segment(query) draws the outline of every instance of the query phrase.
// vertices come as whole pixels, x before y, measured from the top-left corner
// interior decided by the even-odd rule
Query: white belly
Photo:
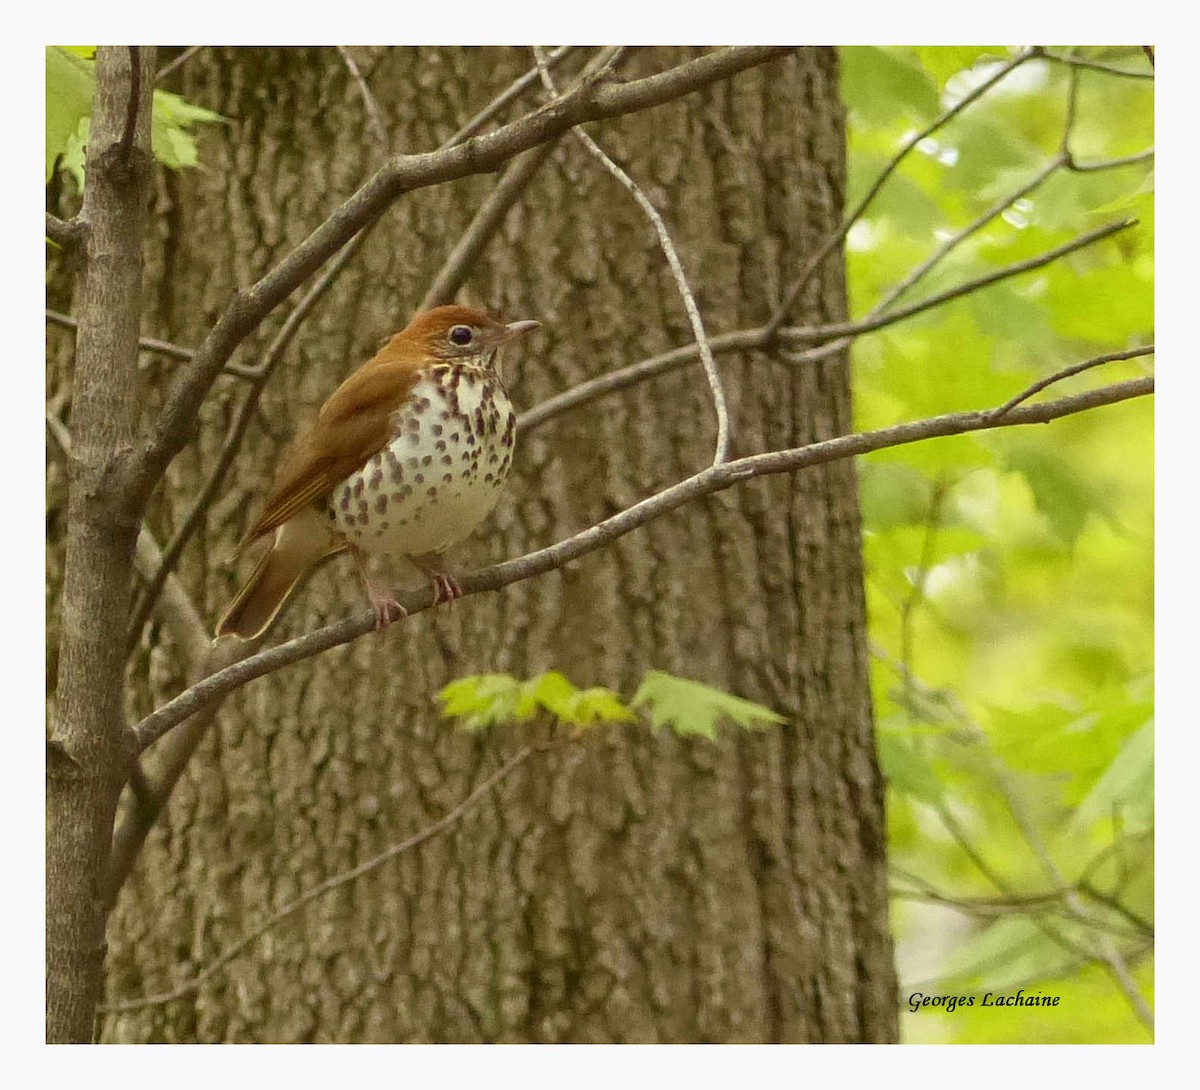
[[[333,526],[365,553],[414,557],[439,552],[468,536],[493,509],[510,469],[515,432],[515,415],[503,387],[491,371],[456,363],[445,367],[444,375],[454,371],[457,381],[448,389],[445,383],[423,378],[415,387],[405,409],[393,414],[393,440],[331,495],[329,511]]]

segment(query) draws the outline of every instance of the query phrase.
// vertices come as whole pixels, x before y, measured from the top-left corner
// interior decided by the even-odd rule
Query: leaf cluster
[[[604,722],[646,721],[653,730],[669,729],[681,737],[696,736],[715,741],[718,721],[727,720],[747,730],[784,722],[784,718],[770,709],[712,687],[659,671],[648,671],[633,697],[627,700],[608,688],[596,687],[578,689],[559,671],[549,671],[524,681],[505,674],[466,676],[448,684],[439,694],[443,717],[456,719],[464,730],[478,730],[502,724],[526,722],[545,712],[562,725],[585,728]]]

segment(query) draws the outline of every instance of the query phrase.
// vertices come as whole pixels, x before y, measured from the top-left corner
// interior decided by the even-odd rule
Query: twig
[[[1122,361],[1154,354],[1155,350],[1153,343],[1140,348],[1098,356],[1062,369],[1043,379],[1036,382],[994,411],[994,419],[999,420],[1014,408],[1047,387],[1064,379],[1098,366],[1112,362]]]
[[[285,298],[354,235],[404,193],[494,169],[521,152],[555,138],[581,123],[619,116],[660,105],[788,53],[791,47],[732,47],[708,53],[668,71],[627,83],[590,83],[501,128],[445,151],[414,155],[396,155],[278,265],[250,288],[240,291],[200,346],[189,370],[179,374],[156,421],[121,481],[130,509],[138,510],[170,461],[186,443],[200,405],[217,373],[243,339]]]
[[[1119,383],[1049,402],[1018,407],[999,425],[991,419],[992,410],[959,412],[818,442],[799,448],[759,454],[710,467],[557,544],[458,578],[463,595],[490,591],[555,570],[688,503],[761,475],[796,471],[886,448],[938,437],[1008,426],[1045,423],[1069,415],[1153,393],[1155,380],[1147,377]],[[208,703],[255,678],[347,642],[375,628],[374,612],[367,611],[258,653],[199,682],[142,720],[134,729],[138,748],[144,748]],[[433,605],[431,588],[407,591],[401,603],[410,616]]]
[[[60,419],[47,408],[45,419],[47,431],[52,441],[54,457],[64,469],[69,468],[71,445],[69,431]]]
[[[503,223],[508,213],[553,151],[558,141],[550,141],[533,149],[510,163],[501,179],[488,196],[434,278],[419,308],[426,309],[453,301],[475,261]],[[577,83],[593,78],[605,68],[613,51],[601,50],[578,77]],[[528,74],[530,83],[538,77],[537,68]],[[514,90],[512,85],[500,98]]]
[[[643,191],[623,169],[610,158],[590,136],[580,128],[572,133],[590,154],[631,194],[653,226],[683,302],[709,385],[717,421],[716,447],[712,465],[719,465],[727,461],[730,441],[728,411],[723,386],[695,299],[673,241],[660,214]],[[534,47],[545,87],[557,99],[557,92],[539,49]]]
[[[187,361],[193,359],[195,355],[194,350],[163,340],[147,337],[139,337],[138,345],[139,350],[161,354],[174,359]],[[46,320],[61,327],[73,330],[78,330],[78,323],[75,318],[46,307],[45,314]],[[254,369],[237,363],[229,362],[223,368],[224,372],[249,379],[254,377]]]
[[[389,150],[389,137],[378,104],[348,49],[340,44],[336,49],[354,81],[364,101],[370,127],[373,129],[381,154],[386,155]]]
[[[1150,147],[1144,151],[1126,156],[1096,161],[1089,163],[1080,163],[1073,157],[1067,165],[1068,170],[1077,173],[1087,173],[1111,170],[1148,161],[1154,158],[1154,148]]]
[[[1132,70],[1074,56],[1058,55],[1043,51],[1042,56],[1048,61],[1078,68],[1101,72],[1109,75],[1140,80],[1154,80],[1154,73]]]
[[[856,337],[887,326],[1014,276],[1040,268],[1070,253],[1135,226],[1139,222],[1133,218],[1106,225],[1086,233],[1060,246],[933,295],[909,306],[855,322],[811,328],[791,327],[788,332],[789,339],[808,339],[825,341],[832,337],[838,338],[813,349],[784,355],[793,363],[811,362],[841,350]]]
[[[311,902],[357,879],[451,828],[535,752],[533,745],[526,745],[481,783],[461,802],[434,823],[361,864],[315,885],[272,914],[241,938],[198,974],[167,992],[101,1005],[98,1009],[105,1013],[132,1011],[169,1002],[195,991],[269,930]]]
[[[178,56],[158,70],[156,77],[156,82],[161,82],[178,69],[201,50],[208,47],[197,45],[187,48]]]
[[[776,339],[788,344],[827,342],[820,347],[801,351],[784,351],[783,358],[795,364],[812,362],[841,350],[859,336],[885,328],[949,301],[1011,277],[1031,271],[1132,225],[1134,221],[1126,221],[1091,232],[1053,250],[973,279],[897,311],[874,313],[858,321],[833,325],[783,328],[773,334],[769,325],[710,337],[710,347],[716,353],[767,348]],[[519,416],[518,426],[527,431],[570,409],[683,366],[695,360],[699,350],[694,343],[588,380],[542,402]]]
[[[548,142],[525,153],[509,165],[500,181],[490,193],[436,275],[423,300],[419,309],[426,309],[453,301],[478,257],[503,223],[506,216],[552,153],[557,142]]]
[[[473,136],[497,113],[531,86],[539,81],[540,76],[539,69],[535,66],[512,83],[509,87],[494,98],[481,110],[444,142],[437,150],[444,150],[461,143]],[[546,59],[547,67],[551,69],[570,53],[580,47],[568,46],[560,46],[549,54]]]
[[[86,224],[78,214],[67,221],[48,212],[46,212],[45,231],[46,237],[64,250],[72,248],[81,241],[86,229]]]
[[[818,249],[789,288],[768,323],[768,328],[773,332],[781,327],[801,293],[828,256],[843,240],[851,228],[860,218],[891,175],[914,148],[989,91],[1013,71],[1034,57],[1041,55],[1042,50],[1035,48],[1023,52],[1006,63],[995,73],[919,132],[909,137],[876,178],[867,192],[852,211]]]

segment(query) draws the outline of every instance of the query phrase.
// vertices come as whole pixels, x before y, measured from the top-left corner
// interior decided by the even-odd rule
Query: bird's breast
[[[493,371],[460,363],[438,365],[420,378],[402,406],[392,416],[392,435],[387,445],[331,493],[328,514],[335,529],[364,552],[408,557],[437,552],[468,536],[493,509],[510,468],[515,437],[515,414],[504,388]]]

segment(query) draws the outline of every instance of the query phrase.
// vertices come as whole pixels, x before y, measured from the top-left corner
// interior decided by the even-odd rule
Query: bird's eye
[[[461,325],[457,325],[452,327],[449,333],[448,338],[451,343],[458,346],[465,346],[470,344],[474,337],[473,331],[469,326]]]

